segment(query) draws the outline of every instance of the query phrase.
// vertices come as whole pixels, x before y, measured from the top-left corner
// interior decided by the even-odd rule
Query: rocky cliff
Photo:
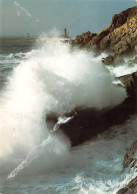
[[[90,48],[94,45],[96,45],[98,49],[103,50],[114,52],[114,54],[118,54],[119,55],[127,52],[133,48],[137,45],[137,6],[135,6],[124,11],[119,14],[115,14],[112,18],[112,19],[111,23],[109,27],[103,30],[97,34],[89,32],[83,34],[76,37],[76,39],[71,41],[72,45],[78,45],[82,47],[86,47]]]
[[[124,158],[123,165],[123,169],[127,168],[130,165],[136,169],[137,169],[137,141],[135,142],[134,142],[132,146],[129,149],[126,154]],[[137,194],[137,175],[135,178],[131,180],[127,186],[121,189],[116,193],[119,194]]]
[[[122,104],[116,107],[111,110],[104,110],[100,111],[92,110],[77,110],[77,115],[69,122],[61,126],[61,130],[69,137],[73,146],[77,145],[103,131],[116,124],[120,124],[130,117],[131,114],[137,113],[137,72],[127,75],[116,78],[121,81],[123,86],[125,87],[127,91],[128,97]],[[86,48],[96,50],[100,52],[106,51],[112,54],[101,60],[106,65],[115,65],[115,59],[118,57],[124,56],[132,51],[136,52],[137,48],[137,5],[124,11],[119,14],[115,14],[112,18],[110,26],[97,34],[89,32],[89,31],[80,35],[78,35],[75,39],[70,41],[73,46],[77,46],[81,48]],[[137,142],[135,142],[128,151],[124,158],[123,165],[123,170],[129,166],[136,168],[137,159]],[[137,194],[137,177],[133,178],[126,187],[119,190],[116,194]],[[131,66],[137,64],[137,56],[132,60],[130,62]],[[89,130],[94,127],[94,131]],[[71,132],[75,129],[75,134]]]
[[[132,100],[131,100],[134,105],[132,108],[133,113],[134,107],[136,107],[137,97],[137,72],[135,72],[135,73],[119,77],[118,79],[123,83],[127,90],[128,95],[130,96]],[[128,167],[134,168],[137,170],[137,141],[133,143],[133,144],[128,150],[125,156],[124,155],[123,166],[123,170]],[[137,176],[133,179],[132,179],[126,187],[121,189],[116,193],[119,194],[137,194]]]
[[[72,112],[64,116],[73,116],[71,120],[69,122],[61,124],[59,127],[61,129],[56,131],[54,132],[58,134],[60,130],[65,134],[70,139],[72,147],[78,145],[100,133],[108,129],[112,126],[119,124],[124,123],[126,119],[129,119],[131,114],[137,113],[137,72],[131,74],[119,77],[116,79],[120,80],[126,89],[128,94],[128,98],[121,104],[114,108],[110,110],[106,110],[98,111],[93,109],[89,109],[81,110],[79,108],[75,109],[76,113]],[[135,142],[128,151],[124,158],[123,165],[123,170],[131,164],[133,165],[130,167],[136,167],[136,166],[137,142]],[[118,194],[136,194],[137,192],[137,177],[134,178],[134,179],[130,181],[128,185],[124,188],[120,189],[117,193]],[[51,129],[57,122],[57,116],[53,114],[47,116],[47,124],[48,124],[52,125]]]

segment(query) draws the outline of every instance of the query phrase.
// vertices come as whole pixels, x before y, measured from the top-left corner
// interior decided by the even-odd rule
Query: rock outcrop
[[[94,37],[98,34],[94,33],[91,33],[89,30],[88,32],[81,34],[83,35],[79,35],[75,38],[77,39],[71,40],[71,43],[74,47],[76,45],[82,47],[88,44],[90,40],[91,41],[93,38]]]
[[[127,91],[128,97],[124,102],[111,110],[107,110],[97,111],[92,109],[86,110],[77,110],[76,109],[77,113],[74,118],[67,123],[60,126],[62,131],[70,138],[72,146],[75,146],[83,142],[88,139],[89,139],[102,132],[110,127],[114,125],[123,123],[127,119],[129,118],[131,114],[137,113],[137,72],[131,74],[123,76],[116,78],[122,82],[123,87],[125,87]],[[115,57],[118,55],[122,55],[132,51],[136,52],[137,38],[137,6],[135,6],[113,16],[110,26],[97,34],[89,32],[77,36],[75,40],[71,40],[71,44],[74,46],[78,46],[84,48],[90,48],[88,49],[94,48],[98,51],[106,51],[112,53],[101,61],[106,65],[111,65],[115,64]],[[137,168],[136,164],[137,162],[137,142],[135,142],[128,151],[124,158],[123,164],[123,168],[128,167],[131,163],[131,167]],[[126,187],[119,190],[116,194],[137,194],[137,177],[133,178]],[[137,56],[133,60],[129,61],[129,65],[133,65],[137,63]]]
[[[112,65],[112,64],[114,60],[114,56],[110,55],[108,56],[107,57],[102,59],[102,62],[106,65]]]
[[[133,144],[127,152],[124,158],[123,164],[123,168],[126,168],[132,163],[131,167],[133,167],[137,168],[136,164],[137,160],[137,141],[133,143]]]
[[[71,143],[72,146],[76,146],[84,142],[85,141],[90,139],[94,137],[98,134],[101,133],[106,130],[115,125],[124,123],[126,121],[125,120],[129,119],[131,114],[133,114],[137,112],[137,102],[136,104],[137,96],[137,73],[136,73],[129,75],[120,77],[117,79],[120,79],[123,83],[127,90],[128,94],[128,98],[121,104],[117,106],[112,109],[106,109],[99,111],[100,110],[90,109],[84,109],[76,108],[74,114],[74,111],[70,113],[65,115],[67,117],[71,117],[72,119],[65,123],[60,124],[59,129],[60,130],[70,139]],[[50,114],[47,118],[47,123],[53,128],[57,121],[58,120],[56,115],[54,114]],[[120,87],[122,86],[117,86]]]
[[[95,45],[101,50],[105,50],[113,52],[118,55],[122,54],[127,52],[133,48],[137,45],[137,6],[135,6],[124,11],[119,14],[114,15],[112,19],[111,23],[109,27],[103,30],[96,35],[89,32],[83,34],[76,37],[76,39],[72,41],[72,44],[75,45],[79,45],[83,47],[87,47],[90,48],[94,45]]]
[[[124,169],[130,166],[132,168],[134,167],[136,171],[137,167],[137,141],[133,143],[133,144],[128,150],[125,156],[124,155],[123,165],[123,169]],[[137,175],[135,178],[131,180],[127,186],[121,189],[116,193],[119,194],[137,194]]]
[[[137,100],[137,72],[134,72],[134,73],[126,75],[119,77],[118,78],[123,84],[126,88],[127,92],[130,97],[130,98],[134,99],[135,103],[134,101],[135,104]]]
[[[137,72],[133,72],[135,73],[125,75],[123,76],[118,77],[117,79],[118,79],[123,83],[125,87],[131,87],[134,82],[135,85],[136,82]]]
[[[116,193],[119,194],[137,194],[137,177],[135,177],[135,178],[131,180],[127,186],[121,189]]]
[[[132,167],[137,168],[136,164],[137,166],[137,141],[134,143],[133,144],[126,154],[124,158],[123,164],[123,168],[127,168],[130,164],[131,166]],[[135,178],[131,180],[127,186],[121,189],[116,193],[119,194],[137,194],[137,175]]]

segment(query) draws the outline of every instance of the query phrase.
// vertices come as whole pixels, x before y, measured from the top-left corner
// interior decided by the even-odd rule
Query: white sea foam
[[[133,66],[128,65],[129,61],[127,61],[127,62],[120,65],[116,67],[110,67],[112,66],[108,67],[109,70],[113,72],[116,77],[118,77],[132,73],[137,71],[137,64],[131,65]]]
[[[131,55],[128,56],[124,56],[122,59],[122,55],[120,58],[119,56],[115,57],[114,65],[110,66],[112,65],[108,65],[107,68],[112,72],[113,72],[116,77],[118,77],[132,73],[137,71],[137,64],[135,59],[136,55],[137,54],[133,52]],[[109,55],[105,53],[103,53],[103,56],[104,58]]]
[[[101,56],[95,57],[92,53],[87,51],[71,50],[69,45],[65,44],[54,38],[44,40],[42,37],[43,44],[40,48],[26,54],[25,59],[15,68],[13,73],[9,80],[4,92],[1,94],[0,101],[0,174],[7,174],[9,179],[14,177],[18,174],[28,174],[46,172],[52,171],[64,166],[76,166],[73,162],[76,158],[71,161],[69,140],[60,134],[51,134],[46,123],[46,114],[53,112],[60,116],[57,124],[61,122],[67,122],[69,118],[64,118],[63,114],[72,110],[76,107],[92,107],[97,109],[110,108],[122,102],[126,97],[126,93],[124,89],[113,85],[114,78],[107,69],[101,62]],[[84,164],[80,161],[80,170]],[[81,158],[78,153],[77,158]]]

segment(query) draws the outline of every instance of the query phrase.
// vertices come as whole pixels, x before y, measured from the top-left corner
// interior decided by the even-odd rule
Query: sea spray
[[[45,143],[51,134],[47,125],[46,124],[46,115],[52,112],[59,116],[62,116],[66,113],[72,111],[76,107],[80,107],[84,108],[91,107],[98,109],[106,108],[110,108],[122,102],[126,97],[126,93],[124,89],[113,84],[114,78],[101,62],[101,56],[95,57],[92,52],[84,51],[75,49],[71,50],[70,46],[61,42],[55,38],[46,39],[42,47],[29,54],[29,59],[22,61],[14,70],[3,93],[1,94],[0,103],[0,173],[9,174],[9,178],[14,177],[19,171],[28,173],[41,171],[45,172],[49,170],[51,171],[61,164],[66,164],[69,159],[69,151],[70,147],[68,139],[55,134],[46,145]],[[30,171],[24,169],[29,166]]]
[[[14,178],[19,172],[23,170],[23,174],[28,174],[30,175],[38,173],[46,173],[57,169],[61,168],[69,163],[69,154],[68,149],[70,145],[68,144],[67,146],[67,141],[65,137],[64,138],[62,134],[59,135],[61,136],[50,134],[48,138],[43,141],[40,145],[33,147],[33,148],[28,154],[24,161],[18,166],[8,175],[8,179]]]

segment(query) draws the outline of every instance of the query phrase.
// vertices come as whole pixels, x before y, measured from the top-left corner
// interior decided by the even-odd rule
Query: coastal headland
[[[72,146],[76,146],[92,138],[106,130],[115,125],[124,123],[132,115],[137,113],[137,71],[130,74],[118,77],[115,78],[120,82],[116,87],[124,87],[127,93],[127,97],[122,104],[118,105],[115,107],[108,109],[99,110],[93,109],[85,109],[82,107],[76,107],[75,112],[71,112],[65,115],[67,117],[72,117],[68,122],[60,124],[59,128],[70,140]],[[137,62],[137,54],[136,56],[137,48],[137,5],[124,11],[119,14],[115,14],[112,18],[110,26],[97,34],[89,31],[75,37],[75,39],[67,41],[73,46],[71,47],[77,47],[81,49],[87,49],[99,54],[102,52],[105,52],[109,55],[101,60],[104,65],[116,65],[117,61],[123,61],[124,58],[130,55],[134,55],[134,59],[132,59],[131,64],[133,67]],[[135,142],[126,155],[123,162],[123,169],[127,168],[131,162],[135,164],[130,166],[136,168],[135,152],[137,154],[137,143]],[[119,191],[118,190],[118,194],[137,193],[137,176],[124,188]],[[51,113],[47,117],[47,123],[54,125],[57,121],[57,116]]]

